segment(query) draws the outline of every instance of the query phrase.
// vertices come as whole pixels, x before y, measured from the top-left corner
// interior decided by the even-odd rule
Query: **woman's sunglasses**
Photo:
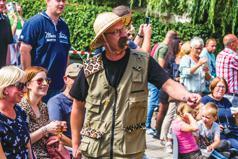
[[[67,77],[74,80],[78,77],[76,76],[72,76],[68,75]]]
[[[17,88],[19,92],[20,91],[23,91],[26,86],[26,83],[18,82],[10,86],[13,86]]]
[[[33,80],[31,81],[36,81],[38,85],[42,85],[43,83],[44,82],[45,82],[49,85],[51,83],[51,79],[49,78],[44,79],[46,78],[38,78],[40,79]]]

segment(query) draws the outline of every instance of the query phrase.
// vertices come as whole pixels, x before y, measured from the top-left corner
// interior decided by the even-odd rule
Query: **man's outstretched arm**
[[[173,81],[175,80],[169,79],[163,84],[162,88],[167,94],[168,92],[168,95],[180,101],[182,101],[186,102],[190,105],[192,105],[190,106],[196,105],[200,102],[201,96],[199,94],[191,93],[186,90],[184,86],[183,87],[180,83]]]

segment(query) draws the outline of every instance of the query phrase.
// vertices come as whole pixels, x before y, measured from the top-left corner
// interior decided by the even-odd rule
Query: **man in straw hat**
[[[105,51],[86,62],[83,68],[80,72],[69,94],[74,98],[71,116],[71,126],[72,136],[73,156],[79,159],[81,155],[85,158],[138,158],[142,158],[146,147],[145,136],[145,126],[147,107],[147,83],[148,81],[167,92],[173,98],[195,104],[200,100],[200,96],[196,94],[192,94],[186,91],[182,85],[171,80],[168,76],[153,58],[151,58],[148,54],[129,49],[127,46],[127,36],[123,18],[111,12],[106,12],[98,15],[94,23],[94,30],[96,35],[91,44],[91,48],[96,48],[101,46],[105,46]]]

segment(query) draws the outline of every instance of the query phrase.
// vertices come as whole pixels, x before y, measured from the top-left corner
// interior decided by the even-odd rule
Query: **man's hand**
[[[198,94],[193,93],[189,93],[185,98],[186,101],[188,105],[191,105],[189,106],[194,107],[198,105],[201,99],[201,96]]]
[[[151,37],[152,33],[152,28],[151,24],[146,25],[148,24],[144,24],[142,29],[143,29],[144,36],[146,36]]]
[[[206,58],[201,58],[200,60],[199,58],[199,63],[198,61],[199,65],[203,65],[203,64],[207,63],[208,59]]]
[[[81,159],[81,153],[79,149],[79,147],[75,146],[73,146],[73,159]]]
[[[213,146],[212,145],[208,145],[210,146],[207,146],[207,151],[210,152],[214,150]]]

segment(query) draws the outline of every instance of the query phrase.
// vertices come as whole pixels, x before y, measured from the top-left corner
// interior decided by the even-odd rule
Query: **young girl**
[[[193,108],[192,108],[185,103],[180,103],[177,109],[177,117],[172,123],[172,132],[176,135],[178,142],[178,146],[179,158],[182,159],[206,159],[206,157],[202,156],[202,155],[196,142],[196,140],[194,136],[193,137],[193,132],[195,132],[198,130],[198,126],[196,121],[193,117]]]

